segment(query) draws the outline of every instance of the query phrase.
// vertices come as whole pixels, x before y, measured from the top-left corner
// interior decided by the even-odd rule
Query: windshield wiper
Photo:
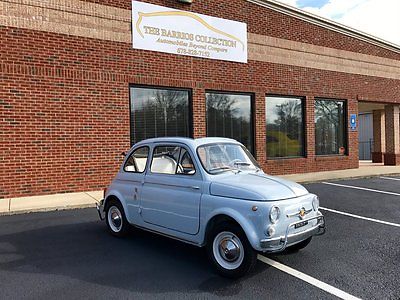
[[[207,170],[211,173],[215,171],[220,171],[235,170],[230,167],[226,166],[221,166],[223,167],[218,167]]]
[[[242,161],[241,161],[234,162],[234,165],[243,166],[250,166],[251,164],[247,162]]]

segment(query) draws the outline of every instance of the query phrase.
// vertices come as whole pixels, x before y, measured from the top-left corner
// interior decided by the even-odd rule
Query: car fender
[[[227,207],[222,207],[215,210],[208,214],[205,220],[205,226],[203,226],[204,230],[203,235],[203,245],[206,241],[206,230],[207,226],[212,218],[218,215],[225,215],[231,218],[236,221],[245,233],[248,240],[254,249],[259,248],[259,242],[254,225],[250,222],[240,213],[234,209]]]
[[[110,189],[112,190],[108,190],[105,196],[104,203],[104,209],[107,205],[107,203],[111,197],[116,197],[120,202],[123,207],[126,218],[129,220],[129,215],[128,217],[129,211],[126,202],[122,195],[119,191],[115,189]]]

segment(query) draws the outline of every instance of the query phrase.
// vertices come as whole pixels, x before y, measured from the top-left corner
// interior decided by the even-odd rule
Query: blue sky
[[[329,2],[329,0],[301,0],[297,1],[298,8],[309,7],[315,7],[320,8]]]
[[[301,9],[359,30],[396,44],[400,46],[400,0],[276,0]]]

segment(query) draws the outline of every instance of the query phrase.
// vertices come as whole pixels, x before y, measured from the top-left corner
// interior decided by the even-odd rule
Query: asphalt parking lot
[[[267,256],[269,264],[260,260],[252,274],[239,280],[234,281],[218,277],[209,264],[204,250],[169,239],[145,232],[135,231],[127,239],[116,239],[107,233],[105,224],[99,221],[95,209],[89,209],[7,216],[0,217],[0,299],[50,299],[93,298],[122,299],[133,298],[188,299],[230,298],[265,299],[337,299],[336,294],[348,300],[351,296],[366,299],[400,299],[400,177],[390,176],[390,178],[373,178],[310,184],[305,185],[310,191],[319,195],[322,209],[326,217],[327,233],[314,239],[307,248],[297,253],[286,253]]]

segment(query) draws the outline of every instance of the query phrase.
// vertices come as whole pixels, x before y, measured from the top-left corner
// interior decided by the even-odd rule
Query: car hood
[[[302,196],[308,194],[308,191],[302,186],[294,182],[286,180],[276,177],[267,175],[264,173],[249,173],[242,172],[234,174],[229,173],[218,175],[213,178],[210,187],[210,194],[217,196],[259,201],[273,201],[292,198]]]

